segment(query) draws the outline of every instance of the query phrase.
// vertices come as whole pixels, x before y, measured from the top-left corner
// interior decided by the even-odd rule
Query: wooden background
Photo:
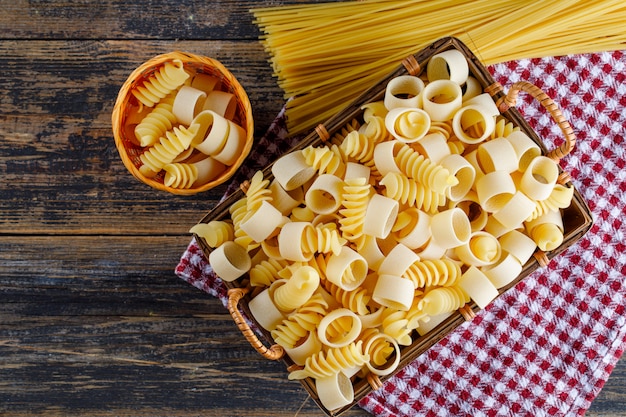
[[[225,187],[193,197],[181,197],[154,191],[128,174],[118,156],[111,133],[111,110],[120,86],[135,67],[157,54],[179,49],[220,59],[235,75],[249,94],[253,106],[257,137],[261,135],[284,104],[248,8],[284,3],[255,1],[130,0],[0,0],[0,257],[0,415],[13,416],[159,416],[316,416],[322,413],[297,382],[288,381],[282,365],[262,359],[244,340],[220,302],[183,282],[172,273],[190,239],[188,229],[216,204]],[[587,416],[623,415],[626,405],[626,364],[622,360]],[[345,415],[362,416],[367,414],[357,407]]]

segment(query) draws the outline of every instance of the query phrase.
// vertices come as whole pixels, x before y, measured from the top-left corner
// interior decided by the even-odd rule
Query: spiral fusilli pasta
[[[161,67],[147,80],[141,85],[130,91],[137,99],[142,104],[148,107],[152,107],[162,99],[171,93],[179,87],[190,77],[189,73],[185,71],[183,64],[181,60],[176,59],[170,62],[167,62]]]
[[[309,146],[302,150],[306,163],[317,170],[319,175],[326,174],[332,174],[342,178],[345,172],[345,164],[339,148],[336,144],[329,147],[325,146],[319,147]]]
[[[252,212],[258,209],[262,202],[265,201],[272,202],[272,194],[268,187],[270,183],[268,179],[264,179],[262,171],[257,171],[250,180],[248,188],[245,193],[247,198],[247,202],[246,206],[248,212]]]
[[[414,206],[425,211],[433,213],[437,211],[438,207],[446,203],[446,196],[426,189],[424,185],[416,181],[409,178],[402,174],[394,172],[390,172],[384,176],[379,184],[385,187],[384,195],[406,205]]]
[[[288,261],[281,259],[270,258],[260,262],[252,268],[249,273],[251,286],[268,287],[275,281],[281,278],[279,272],[290,265]]]
[[[177,120],[172,111],[174,98],[172,97],[166,97],[159,102],[142,120],[135,128],[134,132],[141,146],[151,146],[158,142],[161,137],[168,131],[172,129]]]
[[[287,378],[291,379],[303,379],[307,377],[320,378],[325,376],[329,376],[356,366],[361,366],[369,361],[369,355],[363,351],[363,341],[358,341],[341,348],[331,348],[326,351],[321,351],[317,354],[308,358],[305,363],[304,369],[292,371]]]
[[[141,173],[147,176],[155,176],[162,170],[164,166],[172,162],[181,153],[190,147],[198,132],[198,125],[193,125],[188,128],[182,126],[174,127],[172,131],[167,131],[165,135],[161,137],[159,142],[145,151],[140,157],[143,164],[139,169]]]
[[[428,315],[433,316],[457,310],[471,300],[461,289],[456,286],[450,286],[448,287],[437,287],[427,291],[419,303],[420,308]]]
[[[401,171],[409,178],[411,178],[424,185],[432,192],[440,194],[444,194],[448,188],[457,184],[458,180],[452,176],[448,170],[440,165],[435,164],[425,157],[411,148],[409,145],[403,143],[398,146],[397,153],[395,159],[397,165]]]
[[[420,288],[436,286],[449,286],[454,284],[461,275],[461,268],[458,263],[448,258],[441,258],[443,259],[423,260],[415,262],[406,270],[405,276],[413,281],[416,288]]]
[[[338,213],[342,216],[339,221],[342,237],[351,242],[356,244],[357,248],[362,246],[363,240],[363,224],[371,191],[371,185],[363,178],[356,178],[354,179],[349,179],[344,182],[342,207]]]
[[[328,308],[328,304],[320,294],[316,293],[307,301],[272,331],[271,334],[276,343],[286,348],[292,348],[296,346],[300,340],[306,336],[307,334],[316,330],[319,323],[326,313]]]

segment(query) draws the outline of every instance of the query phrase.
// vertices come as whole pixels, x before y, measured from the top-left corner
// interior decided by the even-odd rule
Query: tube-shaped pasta
[[[518,129],[511,131],[508,135],[504,131],[500,137],[505,137],[514,148],[518,159],[518,169],[523,173],[527,168],[529,163],[535,158],[541,155],[541,149],[528,135]]]
[[[494,100],[489,93],[482,93],[470,98],[465,99],[465,94],[464,97],[463,106],[477,105],[483,107],[485,114],[487,114],[494,117],[498,117],[500,114],[499,110]]]
[[[394,339],[374,328],[364,329],[359,338],[362,340],[365,346],[365,352],[370,356],[370,360],[366,365],[370,372],[380,376],[388,375],[394,371],[400,363],[401,353],[398,344]],[[388,363],[393,354],[393,359],[388,365]]]
[[[354,388],[348,376],[346,376],[344,372],[338,372],[329,376],[316,378],[315,383],[315,388],[321,404],[329,410],[337,409],[346,406],[354,401]]]
[[[414,207],[409,208],[399,212],[392,230],[392,234],[397,241],[411,249],[417,249],[426,243],[431,236],[430,223],[430,215]]]
[[[415,262],[419,261],[419,256],[412,250],[406,246],[400,243],[398,243],[387,255],[378,268],[377,272],[381,275],[388,275],[403,276],[408,268]]]
[[[558,166],[553,160],[544,156],[539,156],[532,159],[526,168],[521,178],[519,186],[521,191],[533,200],[540,201],[547,199],[550,195],[557,181],[559,173]]]
[[[483,209],[490,213],[496,212],[502,208],[516,192],[515,184],[508,172],[504,171],[493,171],[477,179],[475,185],[478,200]]]
[[[465,212],[459,208],[452,208],[435,214],[431,218],[431,229],[432,237],[438,245],[444,248],[452,248],[460,246],[469,241],[471,234],[471,227],[469,219]]]
[[[506,138],[498,138],[482,143],[477,150],[477,159],[485,174],[495,171],[503,171],[511,173],[518,169],[518,158],[514,148]]]
[[[330,256],[326,266],[326,276],[329,281],[343,289],[350,291],[356,289],[366,278],[368,270],[368,266],[366,260],[357,252],[347,246],[343,246],[339,254]]]
[[[370,198],[363,222],[363,232],[374,237],[384,239],[389,235],[397,217],[399,206],[398,202],[394,199],[379,194],[375,194]]]
[[[362,324],[356,313],[349,309],[343,308],[339,308],[329,312],[325,315],[321,319],[317,326],[317,334],[320,341],[326,346],[333,348],[340,348],[346,346],[355,341],[361,332]]]
[[[521,226],[524,221],[530,216],[531,216],[536,206],[535,202],[529,198],[526,194],[520,191],[516,191],[513,195],[497,212],[493,213],[493,218],[500,222],[506,229],[514,229]]]
[[[459,50],[451,49],[433,55],[428,62],[427,67],[427,77],[429,82],[442,79],[446,80],[450,80],[460,85],[465,84],[469,76],[469,67],[466,58]]]
[[[274,179],[271,182],[268,188],[270,190],[272,201],[275,207],[280,210],[283,215],[288,215],[304,201],[304,193],[302,188],[297,188],[289,192],[283,189],[281,185]]]
[[[408,311],[413,301],[414,285],[412,281],[404,277],[385,274],[380,274],[378,278],[372,295],[372,299],[381,305],[401,311]]]
[[[229,120],[232,120],[236,111],[237,101],[234,94],[226,91],[217,90],[213,90],[208,93],[205,100],[204,99],[202,110],[211,110]]]
[[[476,176],[475,168],[461,155],[453,153],[443,158],[440,165],[448,171],[456,180],[456,184],[451,184],[446,190],[446,197],[451,201],[458,201],[464,198],[471,189],[474,183]]]
[[[209,262],[212,267],[214,272],[224,281],[230,282],[240,277],[251,269],[251,260],[247,251],[242,247],[231,241],[226,241],[210,253],[209,258]]]
[[[246,234],[259,244],[264,241],[285,222],[285,219],[280,211],[267,201],[263,201],[254,211],[249,211],[244,219],[239,226]]]
[[[314,212],[318,214],[328,214],[335,213],[340,207],[342,202],[343,182],[341,178],[331,174],[322,174],[317,176],[305,194],[305,201],[307,206]]]
[[[518,230],[511,230],[498,238],[503,251],[511,254],[523,265],[529,260],[536,249],[537,245],[528,235]]]
[[[194,145],[194,148],[206,155],[213,156],[218,154],[223,151],[230,136],[238,132],[230,133],[231,124],[228,120],[212,111],[206,110],[196,115],[190,125],[199,125],[199,142]]]
[[[271,287],[264,290],[249,301],[248,306],[252,315],[256,320],[260,326],[269,331],[274,330],[284,319],[285,315],[276,306],[272,298],[271,291]]]
[[[172,111],[178,121],[183,124],[190,125],[195,117],[201,110],[207,96],[206,92],[190,86],[182,85],[178,90],[175,96]]]
[[[450,80],[439,79],[431,82],[426,85],[422,94],[422,105],[429,117],[431,121],[447,121],[452,119],[454,115],[462,106],[462,91],[459,84]]]
[[[493,132],[495,128],[495,118],[490,113],[489,109],[479,105],[463,105],[454,115],[452,123],[454,133],[458,139],[467,144],[477,144],[485,141]]]
[[[495,264],[484,267],[480,269],[496,288],[499,289],[507,285],[517,278],[522,271],[523,266],[515,256],[509,253],[507,253]]]
[[[444,135],[438,132],[433,133],[427,133],[422,139],[411,145],[416,150],[430,160],[433,164],[438,165],[442,160],[442,159],[451,154],[451,150]]]
[[[422,79],[416,76],[408,75],[402,75],[391,79],[387,84],[384,99],[384,104],[386,109],[389,110],[400,107],[407,108],[416,108],[421,107],[421,98],[420,96],[425,85]]]
[[[276,180],[286,191],[291,191],[307,183],[316,173],[316,169],[308,165],[302,152],[289,152],[281,157],[273,163],[271,170]]]
[[[488,278],[476,266],[471,266],[468,270],[464,272],[457,285],[483,310],[494,298],[498,296],[498,291]]]
[[[455,248],[455,253],[462,262],[467,265],[479,266],[484,266],[493,264],[499,260],[502,252],[499,241],[492,235],[484,231],[478,231],[473,233],[468,242],[460,246]]]

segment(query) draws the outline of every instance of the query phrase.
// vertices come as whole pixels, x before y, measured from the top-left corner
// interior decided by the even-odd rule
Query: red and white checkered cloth
[[[548,267],[536,271],[476,315],[475,319],[462,325],[386,382],[381,389],[370,394],[358,403],[362,408],[377,416],[582,416],[599,392],[626,347],[626,216],[626,141],[626,50],[603,53],[523,60],[488,66],[493,77],[507,89],[514,81],[529,81],[544,90],[559,106],[576,131],[578,140],[575,150],[562,161],[563,168],[572,175],[574,184],[589,204],[594,218],[594,226],[580,241],[551,261]],[[199,248],[193,239],[176,269],[177,276],[226,302],[225,288],[215,276]],[[233,187],[291,147],[281,112],[272,127],[254,150],[250,162],[241,172]],[[517,107],[548,146],[560,140],[560,130],[538,103],[522,94]]]

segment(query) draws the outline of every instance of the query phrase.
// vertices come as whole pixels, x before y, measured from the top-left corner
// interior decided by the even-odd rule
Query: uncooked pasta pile
[[[626,18],[626,4],[621,0],[548,0],[540,2],[529,0],[446,0],[442,1],[422,0],[364,0],[343,2],[270,7],[251,10],[262,33],[261,40],[269,54],[274,73],[289,102],[286,109],[290,134],[302,133],[327,119],[347,105],[361,93],[395,69],[403,59],[442,37],[455,36],[471,48],[485,65],[517,59],[623,49],[626,42],[626,33],[623,29]]]

